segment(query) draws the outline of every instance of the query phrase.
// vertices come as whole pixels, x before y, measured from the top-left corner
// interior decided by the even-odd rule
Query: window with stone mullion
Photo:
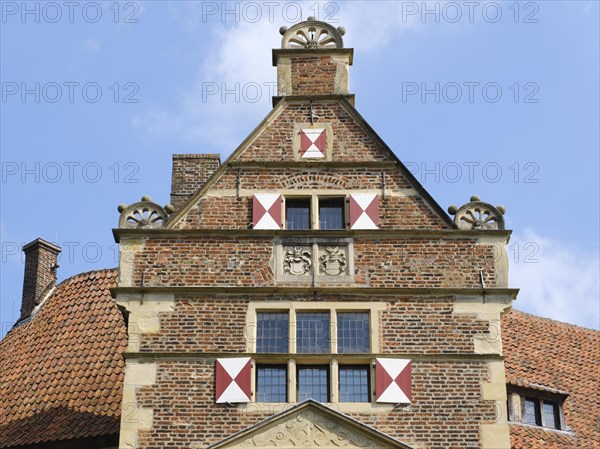
[[[289,316],[288,312],[257,312],[257,326],[256,353],[287,353],[289,350]]]
[[[298,312],[296,315],[296,352],[299,354],[322,354],[331,352],[330,341],[330,319],[329,312]]]

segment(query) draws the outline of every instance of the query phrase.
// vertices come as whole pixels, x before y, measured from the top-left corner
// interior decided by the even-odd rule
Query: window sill
[[[339,403],[323,403],[328,407],[342,413],[388,413],[394,410],[395,406],[394,404],[338,402]],[[279,413],[296,405],[296,403],[280,403],[258,402],[251,402],[249,403],[240,404],[238,407],[241,412],[252,414],[261,414],[265,413],[272,414]]]
[[[527,428],[536,429],[553,432],[561,434],[570,436],[574,436],[576,434],[572,430],[568,429],[558,429],[530,424],[525,423],[516,421],[510,421],[509,419],[508,424]]]

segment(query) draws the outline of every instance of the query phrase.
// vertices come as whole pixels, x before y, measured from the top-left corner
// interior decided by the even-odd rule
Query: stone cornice
[[[278,230],[230,229],[172,229],[167,228],[145,229],[124,229],[116,228],[112,230],[116,243],[124,236],[141,238],[145,237],[151,238],[164,237],[227,237],[236,238],[240,237],[251,238],[302,238],[306,237],[339,238],[391,239],[396,238],[404,238],[408,239],[421,238],[456,239],[500,239],[504,238],[507,243],[512,231],[510,230],[489,230],[485,231],[449,229],[441,230],[381,230],[332,231],[314,230],[300,231]]]
[[[302,294],[364,296],[455,296],[466,296],[479,297],[483,296],[488,300],[494,297],[516,299],[519,289],[512,288],[409,288],[393,287],[387,288],[359,287],[355,286],[349,287],[334,286],[328,287],[296,286],[253,287],[225,286],[220,287],[194,286],[179,287],[175,286],[149,286],[145,287],[115,287],[109,290],[113,296],[120,294],[168,293],[180,295],[187,294],[200,294],[229,296],[250,295],[287,295]]]
[[[503,356],[492,354],[458,353],[454,354],[425,354],[403,353],[356,354],[279,354],[231,352],[224,353],[210,352],[188,352],[175,351],[171,352],[124,352],[122,356],[126,359],[143,360],[204,360],[208,359],[234,357],[250,357],[255,359],[259,359],[264,362],[286,360],[292,358],[300,358],[304,359],[308,357],[310,360],[326,362],[334,358],[338,360],[351,362],[353,360],[362,361],[382,357],[389,357],[406,358],[416,361],[469,361],[478,360],[483,362],[503,360]]]
[[[353,65],[353,60],[354,48],[333,48],[311,49],[305,49],[297,48],[291,49],[285,48],[287,49],[272,49],[272,62],[273,66],[277,66],[277,62],[280,57],[303,57],[308,56],[319,57],[329,55],[348,56],[349,65]]]
[[[333,102],[343,100],[347,100],[353,107],[355,103],[355,94],[321,94],[319,95],[297,95],[275,96],[272,97],[272,103],[274,108],[276,106],[283,100],[290,104],[295,103],[318,102]]]

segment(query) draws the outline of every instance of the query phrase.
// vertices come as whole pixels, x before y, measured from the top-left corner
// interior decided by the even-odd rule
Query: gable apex
[[[196,193],[167,221],[165,228],[173,229],[221,177],[230,170],[260,165],[274,170],[295,167],[299,169],[329,170],[333,168],[350,167],[357,169],[385,170],[389,173],[397,171],[405,181],[406,185],[411,187],[427,206],[440,223],[449,229],[456,229],[454,222],[360,114],[348,99],[341,95],[318,100],[294,97],[285,97],[277,105],[247,137]],[[337,139],[340,146],[333,149],[335,156],[324,161],[325,157],[315,160],[293,160],[293,144],[285,140],[273,145],[273,138],[269,133],[271,128],[280,140],[282,131],[275,129],[282,126],[279,122],[294,122],[294,132],[285,139],[292,139],[299,125],[296,116],[299,111],[305,112],[305,104],[312,104],[319,107],[331,107],[348,118],[353,124],[353,132],[362,133],[358,138],[369,142],[368,148],[363,151],[363,157],[355,157],[348,146],[343,147],[343,139],[333,133],[340,132],[330,123],[316,120],[313,126],[328,129],[327,135],[328,142],[323,154],[329,155],[332,150],[330,139]],[[260,155],[267,145],[271,150],[271,157]],[[342,132],[349,132],[343,125]],[[281,145],[281,156],[278,154]]]

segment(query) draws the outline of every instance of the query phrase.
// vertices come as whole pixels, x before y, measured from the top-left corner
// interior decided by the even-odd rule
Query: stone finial
[[[159,228],[163,226],[169,215],[174,212],[174,208],[171,204],[167,204],[164,208],[153,202],[149,196],[143,196],[140,202],[134,203],[130,205],[123,204],[119,204],[118,209],[120,213],[119,228],[137,229],[144,228]]]
[[[279,29],[279,33],[283,35],[282,42],[282,48],[287,49],[328,49],[343,48],[343,41],[342,37],[345,33],[345,29],[342,27],[335,28],[328,23],[316,20],[314,16],[310,16],[307,20],[299,23],[289,28],[284,26]]]
[[[503,216],[506,211],[505,207],[501,205],[495,207],[488,203],[482,202],[479,196],[475,195],[470,197],[470,201],[459,208],[452,204],[448,209],[449,214],[454,215],[454,222],[460,230],[500,230],[505,228]]]

